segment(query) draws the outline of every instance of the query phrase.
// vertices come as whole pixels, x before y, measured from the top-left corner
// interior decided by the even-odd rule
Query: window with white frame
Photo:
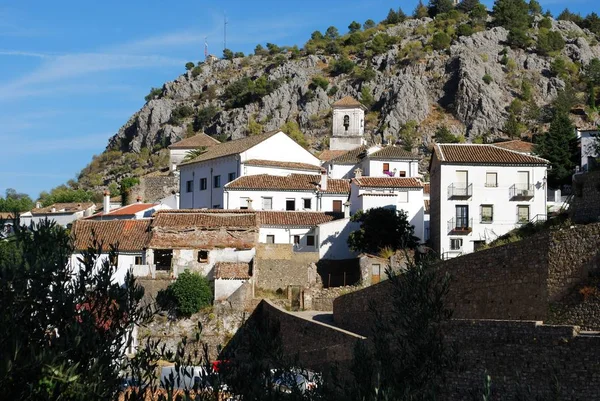
[[[493,221],[493,205],[481,205],[481,222],[484,223],[492,223]]]
[[[295,203],[295,199],[291,198],[287,198],[289,199],[286,199],[286,211],[295,211],[296,209]]]
[[[460,250],[462,249],[463,241],[462,239],[455,238],[451,238],[450,241],[450,249],[456,251],[456,250]]]
[[[262,197],[262,210],[272,210],[273,198],[271,197]]]
[[[488,187],[496,187],[498,186],[497,179],[497,173],[495,172],[487,172],[486,175],[486,181],[485,186]]]
[[[521,224],[523,224],[528,223],[530,219],[529,214],[529,206],[527,205],[518,205],[517,208],[517,222]]]

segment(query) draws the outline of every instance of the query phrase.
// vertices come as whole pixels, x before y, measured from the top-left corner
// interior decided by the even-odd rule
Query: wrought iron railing
[[[466,235],[472,231],[473,223],[473,219],[459,218],[453,218],[448,221],[448,232],[452,234],[461,234]]]
[[[510,199],[517,200],[523,200],[532,199],[534,196],[534,189],[535,189],[533,185],[525,184],[513,184],[509,189],[509,195]]]
[[[448,199],[454,198],[458,198],[467,199],[472,197],[472,184],[462,183],[453,183],[448,186]]]

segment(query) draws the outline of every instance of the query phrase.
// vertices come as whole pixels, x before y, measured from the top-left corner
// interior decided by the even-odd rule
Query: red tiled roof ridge
[[[216,139],[204,133],[200,133],[189,138],[185,138],[179,141],[172,144],[167,148],[171,149],[195,149],[197,148],[214,146],[221,143]]]
[[[549,164],[548,160],[535,156],[525,154],[521,152],[496,146],[493,144],[435,144],[434,148],[434,152],[439,154],[439,162],[473,164]],[[474,150],[478,148],[488,152],[488,154],[477,154]],[[461,154],[457,154],[457,149],[470,150],[469,152]]]
[[[423,184],[419,178],[411,177],[372,177],[365,176],[361,177],[353,178],[353,182],[360,187],[368,187],[385,188],[422,188]]]
[[[96,240],[103,245],[103,250],[108,251],[110,246],[118,246],[119,251],[141,251],[147,247],[150,240],[150,226],[152,221],[149,218],[144,220],[108,220],[104,221],[84,220],[79,220],[73,223],[72,234],[74,241],[74,248],[77,250],[86,250],[93,246],[94,234]]]
[[[342,215],[330,212],[306,211],[256,211],[258,219],[259,225],[264,226],[315,226],[332,221],[341,216]]]
[[[323,168],[317,165],[313,165],[308,163],[296,162],[292,162],[278,161],[259,159],[249,159],[241,163],[243,164],[253,166],[265,166],[282,167],[291,169],[308,170],[315,170],[319,171]]]
[[[303,174],[294,174],[282,176],[266,174],[250,175],[243,176],[225,185],[225,190],[241,190],[245,189],[252,190],[286,190],[309,191],[315,191],[319,190],[321,175]],[[349,181],[344,179],[337,179],[327,178],[327,189],[320,192],[325,193],[349,193]]]

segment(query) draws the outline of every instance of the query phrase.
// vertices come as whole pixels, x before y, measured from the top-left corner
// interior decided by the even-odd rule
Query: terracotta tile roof
[[[511,150],[501,148],[493,145],[475,144],[436,144],[434,147],[434,152],[439,161],[443,163],[466,164],[478,164],[507,165],[522,164],[529,165],[533,164],[538,165],[543,165],[548,164],[547,160],[538,157],[527,155]]]
[[[298,174],[291,174],[287,176],[277,176],[265,174],[256,175],[243,176],[225,185],[226,190],[240,190],[244,189],[257,190],[285,190],[308,191],[314,191],[318,189],[321,177],[320,175]],[[322,193],[333,193],[346,194],[350,192],[349,180],[339,179],[334,179],[328,178],[327,190]]]
[[[171,211],[161,211],[156,214],[152,226],[153,228],[172,229],[203,228],[214,228],[229,227],[240,228],[257,227],[255,212],[251,211],[223,210],[219,211],[211,210],[190,210],[182,213],[179,209]]]
[[[320,212],[294,211],[257,211],[258,221],[261,226],[295,226],[312,227],[335,220],[337,218],[344,217],[340,214]]]
[[[187,138],[173,144],[168,147],[170,149],[197,149],[203,147],[211,147],[221,143],[214,138],[204,133],[200,133],[200,134]]]
[[[511,141],[502,142],[494,143],[493,145],[501,148],[516,151],[521,153],[525,153],[532,154],[534,145],[533,143],[520,140],[513,140]]]
[[[79,220],[74,223],[72,230],[72,235],[74,238],[74,246],[76,250],[86,250],[93,245],[94,234],[96,240],[103,245],[103,249],[108,250],[111,245],[118,246],[118,251],[141,251],[147,247],[150,240],[150,230],[151,220],[119,220],[101,221]]]
[[[83,202],[81,203],[56,203],[46,207],[40,208],[35,208],[31,210],[32,215],[41,214],[70,214],[86,210],[95,204],[91,202]],[[52,212],[53,207],[56,211]]]
[[[353,182],[360,187],[375,188],[423,188],[423,185],[419,179],[415,178],[408,178],[386,177],[361,177],[359,178],[354,178]]]
[[[229,156],[241,153],[253,147],[282,131],[277,130],[258,135],[250,136],[240,139],[217,144],[208,148],[208,150],[194,159],[190,161],[180,164],[185,165],[210,160],[222,157]]]
[[[341,155],[330,160],[331,164],[349,164],[353,165],[361,162],[363,158],[367,156],[367,151],[368,147],[364,145],[355,149],[348,151]]]
[[[430,194],[430,183],[424,183],[423,186],[424,190],[424,194]]]
[[[149,209],[157,205],[150,203],[141,203],[139,204],[137,203],[114,209],[107,213],[100,213],[90,217],[109,216],[132,216],[139,212]]]
[[[325,162],[340,156],[348,152],[345,150],[324,150],[324,151],[320,153],[318,157],[319,159],[320,160]]]
[[[419,156],[411,152],[407,151],[400,147],[394,146],[386,146],[380,150],[373,153],[369,155],[369,159],[380,160],[396,159],[413,160],[418,160]]]
[[[0,212],[0,220],[13,220],[14,218],[14,214],[11,212]]]
[[[250,279],[250,263],[239,263],[217,262],[214,267],[214,277],[218,279],[242,280],[246,280]]]
[[[306,170],[311,170],[320,172],[322,168],[320,166],[308,164],[308,163],[291,162],[275,161],[268,160],[251,159],[242,163],[245,165],[251,166],[268,167],[277,167],[285,169]]]
[[[364,106],[357,100],[350,96],[347,96],[333,103],[332,107],[347,107],[351,108],[358,107],[364,108]]]

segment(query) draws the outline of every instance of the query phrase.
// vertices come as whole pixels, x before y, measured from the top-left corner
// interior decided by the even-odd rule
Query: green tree
[[[471,19],[474,23],[478,25],[482,25],[486,22],[488,15],[487,9],[486,9],[485,5],[481,4],[479,4],[471,11],[470,15]]]
[[[339,38],[339,33],[338,29],[334,26],[329,26],[326,31],[325,36],[327,39],[334,40]]]
[[[254,54],[258,56],[264,56],[268,54],[268,51],[264,49],[264,48],[261,44],[257,44],[254,50]]]
[[[324,39],[325,38],[323,34],[320,31],[316,30],[318,31],[314,31],[311,35],[311,40],[315,41],[319,41]]]
[[[559,112],[554,115],[548,131],[541,137],[534,148],[535,153],[541,157],[549,160],[552,167],[548,172],[548,182],[551,187],[556,187],[563,184],[569,184],[575,167],[578,154],[577,147],[577,139],[574,127],[567,114],[563,112]]]
[[[278,45],[271,43],[267,43],[266,46],[270,55],[275,55],[281,53],[281,49]]]
[[[536,0],[530,0],[528,6],[530,15],[541,15],[543,11],[541,6],[540,3]]]
[[[587,65],[584,70],[584,76],[587,81],[592,83],[595,85],[600,85],[600,59],[594,58]]]
[[[375,27],[376,25],[375,21],[371,19],[367,19],[363,25],[363,30],[367,30]]]
[[[558,15],[557,19],[560,20],[571,21],[581,26],[583,22],[583,17],[582,19],[581,15],[572,13],[568,8],[566,8]]]
[[[371,108],[375,101],[370,87],[366,85],[363,85],[361,89],[361,102],[367,109],[371,109]]]
[[[503,130],[509,137],[514,138],[520,138],[524,128],[520,122],[514,110],[510,110],[508,119],[505,123]]]
[[[301,130],[297,122],[292,120],[288,120],[284,125],[280,127],[280,130],[288,135],[292,139],[304,148],[308,148],[309,144]]]
[[[453,134],[450,131],[446,126],[442,125],[442,126],[438,127],[434,135],[434,136],[436,143],[459,143],[463,141],[461,137]]]
[[[584,28],[588,29],[592,32],[597,35],[600,35],[600,16],[594,12],[593,12],[588,15],[587,15],[583,21],[582,26]]]
[[[439,14],[447,13],[454,9],[454,4],[453,0],[430,0],[429,3],[428,12],[431,17],[434,17]]]
[[[435,50],[441,50],[446,49],[450,46],[451,40],[450,36],[443,32],[434,33],[431,44]]]
[[[342,74],[346,74],[351,73],[354,69],[356,65],[351,60],[344,56],[332,63],[331,70],[332,75],[337,76]]]
[[[474,32],[473,27],[469,24],[462,24],[458,26],[457,31],[457,35],[460,36],[469,36],[473,34]]]
[[[186,270],[178,276],[177,280],[170,284],[168,288],[157,295],[157,300],[163,309],[174,309],[179,317],[188,317],[206,307],[210,306],[212,303],[213,296],[210,284],[207,278],[197,273]]]
[[[145,96],[145,101],[148,102],[156,98],[160,98],[161,94],[162,96],[163,89],[161,88],[156,88],[152,87],[149,94]]]
[[[414,228],[408,220],[408,216],[406,212],[402,210],[397,211],[392,209],[384,208],[374,208],[367,211],[359,211],[352,216],[351,221],[360,223],[360,229],[351,233],[348,239],[348,244],[351,249],[358,252],[365,252],[374,254],[378,254],[383,248],[390,248],[394,250],[407,249],[415,249],[419,244],[418,238],[414,236]]]
[[[349,31],[349,33],[354,33],[360,31],[361,27],[361,24],[355,21],[352,21],[348,27]]]
[[[192,70],[195,66],[196,65],[192,62],[187,62],[185,65],[186,70],[188,71]]]
[[[22,212],[31,210],[34,206],[34,203],[31,199],[28,194],[18,193],[15,189],[9,188],[5,190],[5,198],[0,197],[0,212]]]
[[[234,58],[244,58],[245,56],[243,52],[235,52],[234,54]]]
[[[310,85],[311,89],[315,89],[319,87],[325,91],[326,91],[329,85],[329,81],[324,77],[320,75],[315,75],[317,76],[312,77]]]
[[[403,144],[404,149],[410,152],[419,144],[420,136],[417,130],[418,126],[417,122],[413,120],[410,120],[400,128],[398,135]]]
[[[217,115],[219,113],[219,109],[215,105],[210,104],[210,105],[206,107],[199,110],[196,114],[194,118],[193,125],[193,129],[197,132],[202,130],[209,126],[209,125]]]
[[[399,17],[397,13],[394,9],[390,9],[386,18],[384,21],[381,21],[385,24],[397,24],[400,22]]]
[[[223,52],[223,58],[227,60],[232,60],[234,58],[234,54],[232,50],[228,49],[224,49]]]
[[[554,114],[563,114],[568,115],[573,107],[579,102],[576,92],[570,83],[566,83],[565,87],[559,91],[556,97],[552,103],[552,107]]]
[[[457,8],[465,13],[469,13],[472,11],[481,4],[479,0],[463,0],[458,4]]]
[[[29,231],[19,231],[8,241],[0,241],[0,303],[3,307],[0,313],[0,323],[3,328],[0,344],[0,386],[3,398],[17,400],[116,400],[121,381],[120,372],[126,359],[127,346],[131,343],[131,330],[135,325],[148,323],[151,314],[141,303],[144,291],[136,282],[133,276],[128,274],[122,284],[111,279],[117,268],[108,261],[117,255],[115,250],[107,260],[101,261],[98,256],[100,248],[82,254],[79,268],[73,273],[69,260],[73,250],[68,231],[50,222],[42,222]]]
[[[93,193],[80,188],[81,189],[73,189],[68,187],[64,185],[59,186],[54,188],[48,193],[40,193],[40,200],[43,206],[49,206],[55,203],[75,203],[90,202],[93,198]]]
[[[529,25],[529,15],[528,17],[529,8],[528,4],[523,0],[496,0],[493,7],[493,16],[494,24],[498,26],[502,26],[510,30],[514,28],[525,30]]]
[[[550,18],[546,17],[540,21],[538,26],[539,28],[548,29],[548,30],[552,28],[552,21]]]
[[[548,32],[539,32],[537,42],[537,49],[540,54],[545,55],[562,50],[565,46],[565,42],[560,33],[556,31],[550,31]]]
[[[426,6],[423,4],[422,0],[419,0],[419,1],[413,12],[413,17],[417,19],[425,18],[429,16],[428,10]]]

